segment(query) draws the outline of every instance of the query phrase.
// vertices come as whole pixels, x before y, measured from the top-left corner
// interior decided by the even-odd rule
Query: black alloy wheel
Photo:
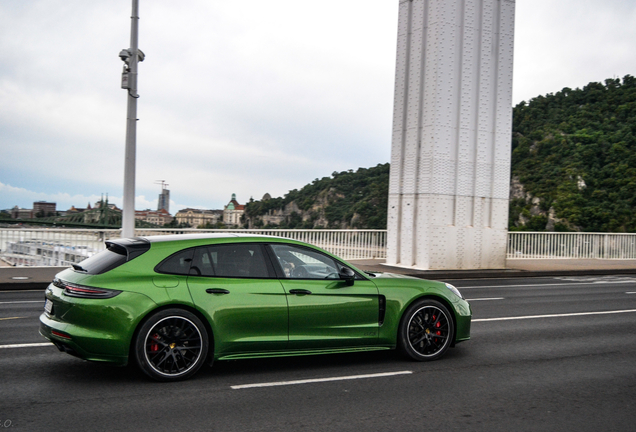
[[[149,376],[157,381],[174,381],[186,379],[196,373],[205,361],[208,353],[209,342],[206,328],[195,315],[187,311],[179,309],[167,309],[152,315],[140,328],[135,341],[135,354],[138,366]]]
[[[442,357],[452,343],[454,335],[454,323],[450,313],[446,307],[438,301],[430,299],[423,299],[412,304],[405,313],[400,324],[400,335],[399,339],[401,351],[414,360],[423,361],[435,360]]]

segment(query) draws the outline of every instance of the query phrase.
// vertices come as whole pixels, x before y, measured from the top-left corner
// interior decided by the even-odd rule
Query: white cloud
[[[192,0],[183,5],[167,0],[154,0],[140,3],[140,46],[147,56],[139,68],[139,83],[136,192],[138,208],[155,208],[159,186],[154,182],[161,178],[170,185],[171,197],[182,207],[221,208],[235,192],[240,202],[269,193],[276,197],[335,171],[371,166],[389,161],[392,120],[398,0],[326,0],[319,2],[245,0],[239,3],[222,0]],[[126,105],[126,92],[119,88],[122,64],[117,54],[129,45],[131,0],[3,0],[0,4],[0,158],[0,208],[31,205],[32,198],[84,206],[107,192],[114,202],[122,195]],[[636,4],[623,0],[518,0],[517,4],[514,103],[542,94],[636,72],[633,42],[636,38]]]
[[[12,202],[19,207],[24,208],[33,208],[32,204],[37,201],[56,202],[58,210],[66,210],[72,206],[84,208],[90,203],[92,205],[101,198],[99,195],[71,195],[65,192],[47,193],[34,191],[19,187],[15,187],[8,184],[0,183],[0,194],[5,202]],[[14,206],[6,206],[1,209],[11,208]]]
[[[534,0],[530,1],[517,1],[515,44],[514,103],[548,93],[554,93],[565,87],[582,87],[592,81],[601,82],[608,78],[636,75],[636,56],[634,45],[636,38],[636,2],[621,0],[563,0],[556,2],[552,0]]]

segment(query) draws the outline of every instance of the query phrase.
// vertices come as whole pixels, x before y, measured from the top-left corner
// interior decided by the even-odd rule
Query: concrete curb
[[[422,271],[385,266],[369,266],[361,265],[357,267],[363,270],[375,272],[395,273],[425,279],[441,280],[462,279],[508,278],[541,277],[574,276],[622,275],[632,274],[636,274],[636,269],[599,269],[577,270],[547,270],[543,271],[529,270],[514,270],[510,269],[492,270],[440,270]]]
[[[374,272],[395,273],[425,279],[437,280],[503,278],[543,277],[580,276],[625,275],[636,275],[636,268],[581,269],[545,270],[492,269],[488,270],[418,270],[389,266],[385,264],[366,264],[355,261],[351,263],[362,270]],[[50,283],[55,275],[68,267],[0,267],[0,290],[44,290]]]
[[[387,265],[384,259],[377,259],[373,260],[352,260],[351,263],[362,270],[376,272],[395,273],[419,278],[440,280],[461,279],[508,278],[541,277],[577,276],[624,275],[636,274],[636,260],[584,259],[545,259],[507,260],[505,269],[452,270],[421,270],[410,268]]]
[[[0,267],[0,290],[22,290],[45,289],[53,279],[55,275],[68,267]]]

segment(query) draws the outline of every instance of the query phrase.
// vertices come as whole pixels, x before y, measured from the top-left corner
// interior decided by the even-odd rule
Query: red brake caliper
[[[155,341],[153,341],[150,346],[150,350],[153,352],[157,352],[159,350],[159,346],[157,342]],[[154,334],[153,337],[155,339],[159,337],[158,334]]]
[[[435,325],[436,328],[440,328],[441,327],[441,323],[439,322],[438,321]],[[436,335],[441,336],[441,331],[437,330],[439,331],[436,331]],[[436,318],[436,316],[433,316],[433,320],[437,319]]]

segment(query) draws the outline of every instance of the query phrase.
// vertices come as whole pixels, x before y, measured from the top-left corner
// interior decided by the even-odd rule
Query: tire
[[[208,356],[209,342],[207,330],[199,318],[190,312],[180,309],[167,309],[158,312],[148,318],[140,328],[134,341],[134,351],[137,364],[142,371],[150,377],[158,381],[175,381],[187,379],[196,373],[205,362]]]
[[[422,299],[408,307],[401,320],[399,331],[399,345],[402,352],[412,359],[419,361],[430,361],[438,359],[443,356],[453,341],[454,335],[454,322],[451,314],[445,305],[435,300],[429,299]]]

